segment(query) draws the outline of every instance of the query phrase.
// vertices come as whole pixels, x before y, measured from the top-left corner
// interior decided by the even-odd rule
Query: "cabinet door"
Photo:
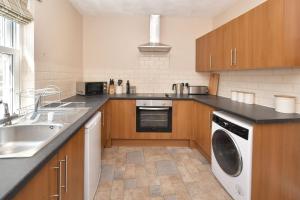
[[[61,168],[61,174],[62,182],[61,180],[62,198],[64,200],[82,200],[84,195],[84,138],[84,129],[82,128],[62,147],[58,154],[59,163]]]
[[[212,65],[211,69],[214,71],[219,70],[224,70],[224,29],[221,27],[211,33],[210,43],[211,47]]]
[[[193,102],[191,101],[173,101],[173,115],[172,113],[173,121],[172,119],[173,123],[172,139],[191,139],[192,129],[192,120]]]
[[[249,26],[249,22],[250,18],[248,13],[247,13],[232,21],[231,25],[232,29],[232,37],[233,57],[233,64],[231,69],[237,70],[242,69],[248,69],[250,64],[250,47]]]
[[[199,103],[195,103],[194,106],[194,133],[194,137],[193,138],[200,149],[201,151],[208,160],[210,160],[211,156],[211,119],[213,108],[210,107]]]
[[[101,112],[101,133],[98,134],[101,134],[101,151],[103,154],[103,151],[106,145],[107,141],[106,129],[104,128],[106,128],[105,125],[106,109],[105,105],[103,105],[100,109],[99,111]]]
[[[233,24],[234,23],[230,22],[222,26],[223,32],[223,41],[224,39],[223,54],[224,59],[223,68],[224,70],[228,69],[232,69],[233,67],[233,53],[234,49],[233,44],[233,35],[232,37],[233,29]]]
[[[208,36],[206,35],[196,40],[196,71],[198,72],[209,71],[208,64],[207,58],[209,53],[208,46]]]
[[[134,139],[135,135],[135,126],[136,112],[136,108],[135,101],[133,100],[111,100],[110,103],[111,103],[110,107],[111,111],[110,116],[112,126],[110,127],[111,133],[111,138],[114,139]]]
[[[48,171],[49,165],[47,164],[25,185],[25,187],[12,199],[17,200],[45,200],[49,199],[48,184]]]
[[[283,0],[269,0],[249,12],[249,29],[250,45],[249,49],[251,50],[250,57],[250,67],[253,68],[281,67],[284,66],[283,59],[284,55],[283,46],[283,37],[284,29],[283,31],[284,9],[284,5]]]

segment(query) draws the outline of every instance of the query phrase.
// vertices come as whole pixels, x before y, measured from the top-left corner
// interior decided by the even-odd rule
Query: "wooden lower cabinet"
[[[13,199],[16,200],[38,200],[59,199],[59,195],[61,195],[61,200],[83,200],[84,190],[84,129],[80,129],[59,151],[53,158],[49,161],[45,165],[25,186]]]
[[[192,120],[193,106],[194,102],[192,101],[181,101],[177,100],[179,101],[173,101],[173,115],[172,119],[173,123],[172,139],[191,139],[192,131]]]
[[[13,199],[16,200],[45,200],[50,199],[49,184],[48,179],[49,181],[49,172],[51,168],[51,167],[48,162],[28,183],[25,186]]]
[[[111,125],[110,130],[111,138],[116,139],[134,139],[135,131],[135,127],[136,105],[135,100],[110,100],[110,106],[111,114],[110,118],[112,126]]]
[[[259,124],[254,126],[253,147],[252,183],[252,200],[300,200],[300,175],[299,171],[300,167],[300,123],[294,123],[266,124]]]
[[[84,193],[84,129],[80,129],[78,133],[71,138],[70,141],[61,148],[58,154],[58,159],[60,164],[61,170],[62,183],[61,184],[62,190],[61,195],[62,193],[62,200],[82,200]]]
[[[194,103],[194,111],[193,116],[194,114],[193,121],[193,136],[192,138],[198,148],[205,157],[210,161],[211,157],[211,123],[212,113],[214,109],[212,107],[199,103]]]
[[[100,109],[99,111],[101,112],[101,144],[102,152],[105,147],[111,147],[111,142],[110,125],[111,125],[110,121],[110,112],[111,114],[110,105],[110,101],[109,101],[103,105]]]

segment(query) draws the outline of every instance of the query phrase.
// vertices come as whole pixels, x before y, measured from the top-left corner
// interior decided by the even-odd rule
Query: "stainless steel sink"
[[[55,137],[61,132],[64,127],[64,124],[37,124],[33,125],[18,125],[7,127],[0,127],[0,158],[28,157],[32,156],[47,144]]]

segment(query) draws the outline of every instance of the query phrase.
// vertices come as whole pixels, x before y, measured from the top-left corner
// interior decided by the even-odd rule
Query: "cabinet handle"
[[[54,198],[52,197],[57,198],[57,196],[59,200],[60,199],[60,195],[59,190],[60,185],[58,183],[57,186],[57,190],[58,194],[51,195],[50,198]],[[59,178],[61,176],[60,173],[60,167],[58,166],[54,166],[56,167],[52,167],[52,169],[57,170],[58,170],[57,177]]]
[[[104,122],[105,118],[105,111],[103,109],[103,111],[102,115],[103,113],[102,118],[102,122],[103,128],[104,126],[105,120]]]
[[[212,112],[209,112],[209,117],[210,129],[212,128]]]
[[[60,185],[60,191],[62,187],[63,188],[65,189],[65,192],[67,192],[68,184],[68,156],[66,155],[64,160],[60,160],[59,163],[60,161],[60,168],[62,165],[62,163],[65,163],[65,185],[61,185],[61,183]],[[62,179],[60,175],[60,183],[63,182],[61,180]]]
[[[237,65],[237,48],[235,48],[234,51],[234,65]]]
[[[61,194],[62,196],[62,192],[61,188],[63,187],[62,184],[62,178],[61,173],[62,175],[61,170],[62,166],[62,162],[60,159],[59,164],[59,183],[58,187],[59,195],[59,200],[61,200],[62,199]]]
[[[65,192],[67,192],[68,188],[68,157],[66,154],[65,159]]]
[[[231,59],[230,57],[231,62],[230,63],[232,67],[233,65],[233,49],[231,49]]]
[[[212,67],[212,56],[210,54],[209,61],[209,66],[211,70]]]

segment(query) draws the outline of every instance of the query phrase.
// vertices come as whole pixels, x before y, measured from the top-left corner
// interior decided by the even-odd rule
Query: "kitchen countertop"
[[[184,100],[193,100],[207,105],[213,107],[217,110],[225,111],[232,114],[236,115],[258,124],[265,123],[280,123],[285,122],[300,121],[300,114],[287,114],[276,112],[275,109],[263,106],[257,105],[250,105],[233,101],[231,99],[217,96],[207,95],[176,95],[170,94],[169,97],[166,97],[165,94],[152,94],[133,94],[129,95],[125,94],[119,95],[110,95],[109,98],[112,99],[161,99]]]
[[[0,159],[0,199],[9,199],[14,195],[34,176],[36,172],[42,168],[43,164],[50,160],[53,155],[58,151],[60,147],[66,143],[68,139],[82,127],[99,109],[103,105],[110,99],[161,99],[184,100],[193,100],[213,107],[217,110],[222,110],[245,118],[255,123],[278,123],[296,121],[300,121],[300,114],[284,114],[276,112],[274,109],[257,105],[249,105],[232,101],[227,98],[208,95],[183,95],[179,96],[175,95],[170,95],[167,97],[163,94],[135,94],[129,95],[123,94],[121,95],[107,95],[88,97],[76,96],[66,99],[67,102],[86,102],[86,107],[90,107],[89,111],[64,131],[32,157],[26,158]]]

